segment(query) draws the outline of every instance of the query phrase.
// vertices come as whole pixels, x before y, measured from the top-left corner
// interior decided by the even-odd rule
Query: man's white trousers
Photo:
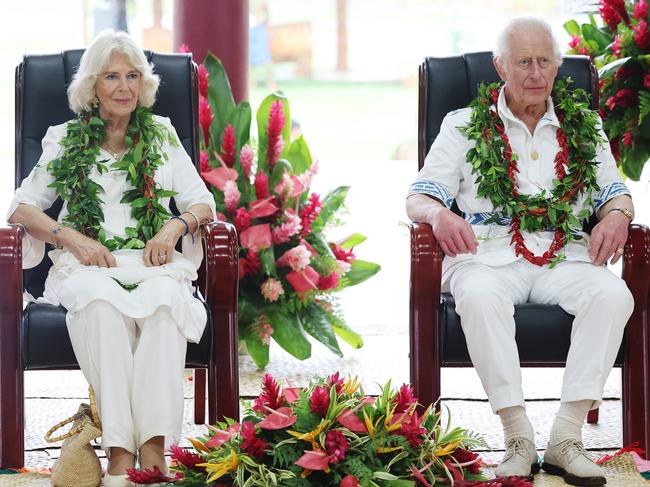
[[[183,384],[183,375],[187,342],[178,329],[177,325],[163,306],[150,317],[136,320],[125,316],[109,303],[105,301],[93,301],[81,312],[67,314],[67,325],[74,351],[80,366],[87,380],[94,388],[103,429],[102,448],[121,447],[133,453],[145,442],[155,436],[165,436],[165,447],[179,440],[182,426],[184,401]]]
[[[552,269],[548,266],[540,267],[522,259],[504,266],[493,267],[477,263],[468,263],[458,267],[451,276],[450,287],[462,325],[471,359],[487,394],[493,411],[512,406],[524,406],[519,359],[515,338],[514,305],[529,302],[560,305],[567,313],[575,315],[561,394],[561,402],[592,399],[596,408],[601,399],[605,382],[616,358],[626,324],[633,310],[633,298],[624,281],[604,267],[582,262],[562,262]]]

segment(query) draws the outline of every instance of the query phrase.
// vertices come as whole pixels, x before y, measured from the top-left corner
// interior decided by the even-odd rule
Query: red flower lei
[[[557,129],[556,136],[560,148],[554,159],[556,180],[551,197],[546,197],[544,193],[537,195],[520,194],[516,176],[519,171],[516,157],[513,153],[503,122],[497,112],[490,109],[492,102],[496,105],[501,87],[499,83],[479,86],[479,96],[471,103],[472,117],[469,124],[463,129],[470,140],[475,140],[477,145],[467,153],[467,162],[472,165],[472,173],[477,173],[478,195],[488,198],[493,204],[494,208],[511,218],[510,231],[516,254],[536,265],[554,264],[565,257],[558,254],[581,228],[580,222],[573,214],[571,206],[582,191],[590,197],[597,190],[596,175],[595,146],[602,141],[597,129],[597,118],[594,112],[589,110],[583,90],[567,91],[567,81],[557,80],[553,92],[554,99],[563,102],[568,96],[570,103],[556,103],[556,110],[561,127]],[[522,230],[538,231],[555,227],[554,237],[549,249],[540,256],[536,256],[525,245]],[[586,218],[589,214],[581,213],[580,218]]]

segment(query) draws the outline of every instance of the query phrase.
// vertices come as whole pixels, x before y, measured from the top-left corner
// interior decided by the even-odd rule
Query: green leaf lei
[[[89,177],[94,167],[100,175],[107,172],[106,159],[98,160],[100,145],[105,137],[105,123],[100,117],[97,109],[81,114],[67,125],[67,133],[59,144],[65,149],[62,156],[49,162],[46,168],[55,179],[50,185],[67,204],[68,214],[63,219],[63,223],[91,238],[98,240],[110,250],[141,248],[157,233],[171,214],[160,203],[161,198],[175,196],[175,192],[163,189],[154,179],[155,172],[169,157],[160,149],[166,139],[173,146],[180,145],[175,137],[165,126],[154,120],[150,108],[138,107],[133,113],[126,131],[125,143],[130,148],[124,156],[110,166],[112,170],[126,171],[127,182],[133,187],[124,192],[121,203],[131,203],[131,215],[137,222],[137,226],[125,228],[126,239],[118,236],[108,239],[102,226],[104,216],[101,207],[100,193],[104,192],[103,188]]]
[[[567,90],[571,80],[557,79],[552,92],[556,112],[561,126],[556,132],[560,149],[555,159],[555,170],[556,174],[550,196],[544,189],[540,194],[530,195],[519,193],[516,179],[518,154],[512,152],[502,121],[495,110],[490,109],[497,102],[502,83],[484,84],[479,85],[477,98],[469,104],[472,111],[470,122],[461,129],[469,139],[476,141],[476,146],[467,152],[467,162],[472,165],[472,174],[477,174],[478,196],[489,199],[498,213],[511,218],[512,242],[517,254],[538,265],[555,264],[565,256],[556,254],[582,229],[582,223],[573,213],[571,206],[581,193],[587,195],[587,203],[592,204],[592,196],[599,188],[596,181],[597,172],[596,147],[604,142],[598,130],[598,114],[589,109],[588,96],[583,89]],[[540,231],[555,228],[555,237],[548,251],[541,256],[535,256],[525,247],[521,231],[526,230],[530,232]],[[577,215],[583,220],[589,217],[590,212],[586,210]],[[494,221],[499,218],[495,214]]]

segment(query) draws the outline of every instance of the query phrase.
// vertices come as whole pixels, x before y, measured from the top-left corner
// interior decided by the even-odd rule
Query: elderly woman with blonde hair
[[[213,219],[215,211],[213,199],[181,145],[169,120],[151,113],[160,79],[128,33],[107,31],[99,35],[85,52],[68,91],[70,106],[77,116],[71,121],[49,128],[42,142],[42,157],[16,192],[9,211],[9,222],[24,225],[23,254],[24,267],[33,267],[43,259],[46,241],[56,247],[48,254],[53,263],[45,284],[44,301],[66,307],[68,330],[79,365],[95,392],[103,428],[102,447],[110,458],[104,486],[128,485],[126,470],[135,466],[138,454],[141,468],[159,467],[165,473],[164,448],[180,438],[183,414],[183,374],[187,341],[198,342],[207,320],[203,304],[192,296],[191,284],[203,255],[198,234],[201,225]],[[44,213],[59,196],[64,204],[56,222]],[[169,207],[171,196],[182,214],[172,217]],[[174,250],[182,238],[182,253]]]

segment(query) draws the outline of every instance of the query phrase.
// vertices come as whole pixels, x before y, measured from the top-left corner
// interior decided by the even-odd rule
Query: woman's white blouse
[[[519,259],[510,244],[509,221],[504,219],[498,223],[484,224],[493,215],[494,207],[488,199],[477,196],[476,174],[471,174],[472,168],[466,161],[467,150],[475,146],[475,142],[469,140],[460,129],[469,122],[471,114],[469,107],[449,113],[443,120],[439,134],[426,157],[424,165],[409,190],[408,196],[415,194],[424,194],[435,197],[449,207],[455,201],[472,228],[479,241],[476,255],[462,254],[454,258],[446,256],[443,261],[443,282],[447,280],[455,266],[463,262],[474,261],[493,266],[505,265]],[[537,194],[542,190],[551,191],[555,177],[554,160],[559,148],[556,138],[556,130],[560,125],[550,97],[547,102],[547,111],[538,123],[532,135],[523,121],[515,117],[507,106],[503,89],[497,102],[499,116],[503,121],[513,152],[519,154],[517,181],[522,194]],[[623,183],[608,144],[604,143],[596,148],[596,159],[598,163],[597,180],[600,190],[593,197],[593,205],[589,205],[584,194],[573,206],[575,216],[583,210],[596,211],[612,197],[631,193]],[[543,231],[533,233],[524,231],[525,245],[536,255],[541,255],[548,250],[553,238],[553,232]],[[581,232],[582,239],[570,242],[564,250],[567,260],[591,262],[587,252],[589,236]],[[605,141],[606,137],[600,128],[601,135]]]
[[[176,252],[168,264],[158,267],[145,267],[142,258],[143,250],[121,250],[113,252],[119,265],[110,269],[82,265],[68,250],[54,250],[48,253],[53,263],[45,285],[44,295],[40,300],[56,305],[61,304],[69,311],[78,311],[95,299],[110,299],[125,315],[135,318],[142,318],[154,313],[157,306],[170,306],[184,335],[191,341],[199,341],[205,323],[205,312],[201,303],[192,297],[189,284],[196,278],[196,271],[202,259],[202,245],[199,231],[194,236],[186,235],[182,242],[182,253]],[[213,197],[204,184],[191,160],[181,145],[174,146],[165,141],[162,151],[169,157],[156,173],[155,180],[163,188],[177,192],[173,199],[181,213],[197,203],[210,205],[214,217],[216,213]],[[8,212],[10,217],[19,204],[28,204],[44,210],[50,207],[57,198],[55,190],[48,186],[54,181],[47,169],[48,162],[61,156],[63,152],[60,142],[66,133],[66,123],[49,128],[42,142],[42,154],[38,163],[16,191]],[[120,202],[124,191],[132,188],[123,171],[110,170],[101,175],[94,167],[90,177],[105,189],[100,195],[104,220],[103,227],[108,238],[115,236],[126,237],[125,227],[135,227],[137,221],[132,218],[130,204]],[[23,240],[23,268],[30,268],[38,265],[44,256],[45,243],[24,233]],[[168,118],[154,116],[155,120],[165,125],[178,141],[176,133]],[[108,167],[115,161],[109,152],[101,150],[98,158],[105,160]],[[114,279],[124,283],[139,283],[134,291],[125,291]],[[69,213],[65,203],[58,218],[59,223]],[[169,210],[170,197],[159,202]],[[180,301],[173,304],[169,300]],[[192,319],[188,320],[188,312]]]

